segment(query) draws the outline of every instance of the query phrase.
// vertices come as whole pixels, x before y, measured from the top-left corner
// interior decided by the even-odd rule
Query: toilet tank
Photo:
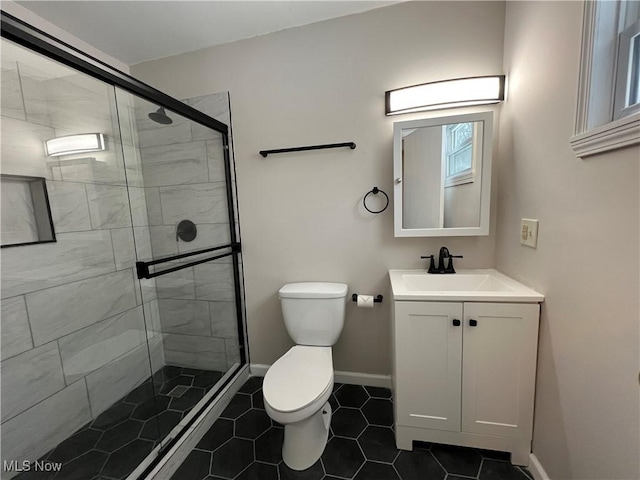
[[[303,282],[284,285],[279,291],[279,295],[285,325],[289,334],[296,344],[300,345],[321,346],[331,346],[335,344],[341,333],[344,323],[346,301],[348,286],[342,283],[322,282]]]

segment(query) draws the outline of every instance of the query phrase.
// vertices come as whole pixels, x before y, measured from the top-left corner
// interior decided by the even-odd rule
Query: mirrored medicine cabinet
[[[398,122],[394,122],[394,228],[396,237],[447,236],[480,236],[489,234],[493,124],[493,112],[476,113]]]

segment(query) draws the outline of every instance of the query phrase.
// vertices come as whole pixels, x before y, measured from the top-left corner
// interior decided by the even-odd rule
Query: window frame
[[[629,94],[629,76],[633,74],[633,69],[637,75],[640,65],[633,63],[630,57],[634,52],[638,56],[636,49],[640,49],[640,20],[638,20],[619,34],[620,40],[616,66],[616,78],[613,116],[615,120],[625,117],[632,113],[640,111],[640,101],[627,107],[627,98]]]
[[[608,80],[594,79],[602,82],[598,85],[592,85],[593,78],[592,74],[596,66],[595,58],[598,36],[598,5],[602,2],[586,0],[583,4],[583,27],[581,61],[579,75],[577,107],[574,134],[570,140],[570,144],[576,155],[581,158],[633,145],[640,143],[640,112],[636,111],[624,117],[613,120],[614,91],[615,83],[615,64]],[[605,96],[606,103],[602,105],[596,105],[592,96],[596,89]],[[599,116],[606,115],[607,120],[597,126],[593,126],[594,111],[597,107]],[[617,40],[614,45],[609,45],[609,58],[617,58]],[[603,2],[607,8],[611,8],[614,2]],[[609,91],[601,92],[608,85]],[[619,16],[616,12],[616,25]],[[615,2],[617,6],[621,2]]]

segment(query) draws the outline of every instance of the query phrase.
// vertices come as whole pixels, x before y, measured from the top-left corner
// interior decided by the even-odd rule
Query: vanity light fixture
[[[464,78],[440,81],[405,87],[385,92],[385,115],[391,115],[425,111],[459,107],[485,104],[498,103],[504,100],[505,84],[505,76],[501,75]]]
[[[46,152],[48,156],[58,156],[105,150],[104,136],[100,133],[90,133],[86,134],[81,134],[58,137],[45,141]]]

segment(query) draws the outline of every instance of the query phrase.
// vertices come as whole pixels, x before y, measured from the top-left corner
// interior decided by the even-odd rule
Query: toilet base
[[[327,401],[323,407],[310,417],[299,422],[285,425],[284,438],[282,452],[284,463],[293,470],[301,471],[313,466],[321,456],[323,452],[327,442],[332,412],[330,403]]]

